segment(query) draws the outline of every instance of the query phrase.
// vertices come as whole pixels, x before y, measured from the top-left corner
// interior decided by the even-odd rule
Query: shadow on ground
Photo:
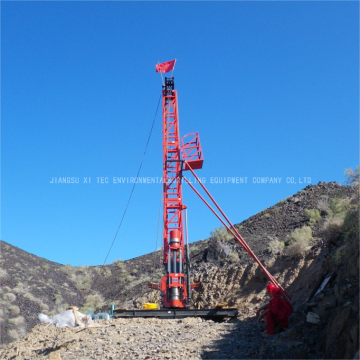
[[[210,346],[204,346],[201,358],[206,359],[259,359],[259,350],[261,339],[261,332],[259,327],[256,322],[256,318],[253,317],[243,321],[237,320],[231,320],[224,324],[220,340],[216,341]]]

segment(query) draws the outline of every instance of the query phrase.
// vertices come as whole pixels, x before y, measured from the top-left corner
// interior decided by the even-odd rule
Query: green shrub
[[[125,265],[123,261],[124,260],[119,259],[117,260],[116,260],[112,263],[115,265],[120,269],[122,269]]]
[[[46,271],[47,270],[49,269],[49,265],[48,264],[44,264],[43,266],[42,264],[42,269]]]
[[[96,310],[100,308],[104,305],[104,299],[101,295],[97,293],[93,293],[85,297],[85,302],[84,307],[89,308],[93,310]]]
[[[137,273],[138,271],[138,270],[134,268],[134,269],[131,270],[131,274],[133,274],[133,275]]]
[[[221,226],[222,227],[215,228],[214,231],[212,231],[210,232],[211,238],[222,242],[231,240],[233,237],[228,231],[225,227]]]
[[[270,250],[272,254],[282,254],[284,250],[285,244],[284,242],[281,242],[275,239],[269,242],[269,250]]]
[[[238,263],[240,259],[239,260],[239,256],[236,252],[232,252],[231,254],[230,252],[229,258],[229,262],[232,263]]]
[[[196,246],[190,246],[190,254],[194,253],[195,252],[199,251],[199,248]]]
[[[359,238],[359,203],[358,199],[355,199],[356,202],[354,207],[349,210],[345,216],[344,221],[342,226],[342,230],[344,234],[345,239],[354,234]]]
[[[15,301],[16,297],[13,293],[7,293],[3,295],[3,299],[7,301],[11,302]]]
[[[350,202],[350,198],[335,198],[331,200],[329,205],[330,211],[330,216],[336,217],[334,216],[342,217],[344,218],[349,207]]]
[[[7,271],[5,269],[1,269],[0,267],[0,278],[4,278],[8,276]]]
[[[67,264],[60,268],[61,271],[68,275],[74,274],[73,273],[77,270],[69,264]]]
[[[91,285],[91,281],[88,275],[84,274],[79,274],[81,275],[77,275],[76,280],[76,286],[77,290],[89,290]]]
[[[19,307],[15,305],[10,305],[12,306],[8,306],[10,307],[8,308],[11,314],[13,315],[17,315],[21,312],[20,311]]]
[[[105,277],[110,277],[112,273],[110,269],[107,267],[105,267],[102,272],[102,275]]]
[[[22,316],[20,316],[15,318],[9,319],[8,320],[9,324],[17,326],[20,325],[24,324],[25,320]]]
[[[320,213],[318,209],[305,209],[304,211],[306,216],[308,217],[309,221],[309,225],[312,226],[316,224],[316,222],[320,221],[322,219]]]
[[[287,255],[293,256],[294,255],[300,255],[304,253],[307,249],[310,241],[313,239],[312,235],[312,231],[310,227],[305,225],[301,228],[296,229],[290,234],[289,239],[287,242],[289,245],[287,249]]]

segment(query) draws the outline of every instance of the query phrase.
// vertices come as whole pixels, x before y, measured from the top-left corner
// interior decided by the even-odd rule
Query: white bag
[[[76,323],[74,314],[73,310],[67,310],[61,314],[55,315],[51,320],[48,316],[44,314],[40,314],[38,317],[40,321],[40,322],[45,323],[53,324],[54,325],[61,328],[66,327],[75,327]],[[88,326],[92,326],[93,324],[92,320],[90,315],[86,315],[77,311],[77,317],[81,320],[80,325],[81,327]]]

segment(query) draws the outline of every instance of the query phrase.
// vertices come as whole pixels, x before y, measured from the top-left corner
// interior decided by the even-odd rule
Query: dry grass
[[[327,218],[323,226],[322,232],[325,238],[329,240],[330,241],[334,241],[338,238],[342,231],[342,227],[344,223],[344,217],[340,216],[337,216],[333,217]]]
[[[285,245],[284,242],[281,242],[275,239],[269,242],[269,249],[273,255],[274,254],[281,255],[283,253]]]
[[[12,306],[8,306],[10,307],[8,308],[11,314],[13,315],[17,315],[21,312],[20,311],[19,307],[15,305],[10,305]]]
[[[290,256],[297,256],[302,254],[305,253],[308,248],[309,244],[309,242],[313,239],[312,236],[312,231],[310,227],[308,226],[303,226],[302,228],[298,228],[296,229],[291,233],[289,238],[290,244],[286,250],[286,254]]]
[[[8,292],[10,293],[7,293],[3,295],[3,299],[9,302],[12,302],[16,300],[16,295],[13,295],[15,294]]]
[[[9,324],[17,326],[22,325],[25,323],[25,319],[21,316],[18,316],[18,317],[10,319],[8,319]]]

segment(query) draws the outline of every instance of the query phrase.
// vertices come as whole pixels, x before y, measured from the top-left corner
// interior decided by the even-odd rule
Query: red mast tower
[[[189,170],[187,166],[183,167],[184,160],[187,160],[191,165],[193,169],[201,169],[203,161],[201,149],[197,133],[187,135],[182,138],[180,143],[177,97],[177,92],[174,88],[174,77],[166,78],[162,90],[163,124],[163,246],[163,261],[167,275],[161,278],[161,284],[149,283],[149,287],[161,290],[162,302],[162,308],[185,308],[189,307],[191,294],[191,289],[196,288],[200,283],[190,284],[190,274],[189,251],[187,241],[187,234],[186,226],[184,232],[184,212],[186,217],[186,207],[183,203],[182,194],[182,171]],[[184,143],[184,138],[188,136],[193,136],[189,142]]]
[[[181,182],[182,172],[182,165],[180,155],[180,144],[178,114],[177,97],[177,92],[174,88],[174,77],[169,78],[165,77],[165,84],[162,91],[163,119],[163,225],[163,236],[164,252],[163,257],[167,275],[161,279],[161,290],[163,298],[163,307],[168,308],[182,308],[186,307],[187,293],[187,288],[186,283],[190,280],[185,278],[184,273],[184,268],[187,263],[185,254],[183,222],[183,211],[186,207],[183,205],[182,196],[182,186]]]

